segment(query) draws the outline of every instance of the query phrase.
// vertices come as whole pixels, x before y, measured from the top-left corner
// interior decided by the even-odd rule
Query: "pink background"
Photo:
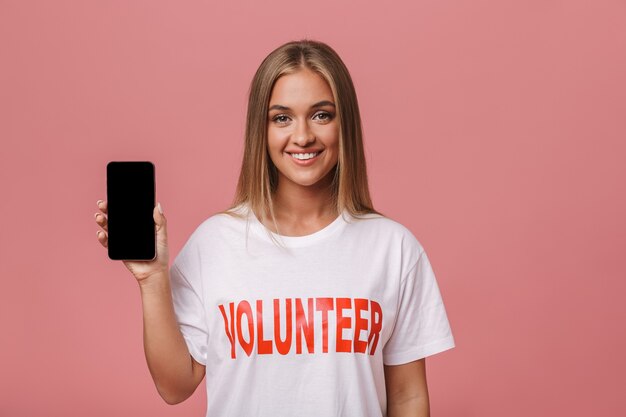
[[[105,198],[105,164],[111,160],[152,160],[157,166],[157,196],[168,217],[172,260],[195,227],[210,214],[227,206],[233,195],[241,159],[247,89],[256,68],[269,52],[286,41],[308,37],[329,43],[342,56],[354,79],[363,116],[369,173],[375,206],[411,229],[427,250],[442,290],[458,347],[427,359],[432,414],[440,417],[625,416],[625,295],[626,201],[624,190],[626,175],[626,4],[622,1],[529,1],[463,0],[375,2],[349,1],[316,2],[0,1],[0,126],[1,152],[0,257],[0,416],[202,416],[205,405],[204,382],[187,402],[170,407],[157,395],[143,353],[141,299],[135,280],[121,263],[108,260],[105,249],[96,241],[96,199]]]

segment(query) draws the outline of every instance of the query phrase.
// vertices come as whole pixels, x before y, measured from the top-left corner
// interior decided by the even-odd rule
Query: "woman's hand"
[[[161,272],[169,273],[169,254],[167,242],[166,218],[159,210],[160,205],[156,205],[153,210],[153,217],[156,225],[157,235],[157,255],[155,259],[151,261],[122,261],[134,276],[140,285],[148,282],[150,277]],[[97,232],[97,238],[102,245],[106,248],[108,247],[108,223],[106,215],[107,213],[107,202],[103,200],[98,200],[98,206],[101,212],[95,214],[96,223],[104,229]]]

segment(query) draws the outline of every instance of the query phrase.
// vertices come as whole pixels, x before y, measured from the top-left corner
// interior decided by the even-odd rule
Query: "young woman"
[[[250,89],[243,161],[233,206],[206,219],[197,227],[169,267],[166,222],[159,203],[153,213],[157,229],[157,259],[149,262],[125,262],[141,288],[144,317],[144,345],[148,365],[159,394],[171,405],[189,398],[206,374],[207,416],[429,416],[429,406],[424,357],[455,347],[454,341],[436,280],[424,248],[407,228],[373,209],[369,194],[358,104],[351,77],[339,56],[326,44],[310,40],[286,43],[269,54],[257,70]],[[107,247],[106,202],[100,200],[96,221],[105,230],[97,232],[99,241]]]

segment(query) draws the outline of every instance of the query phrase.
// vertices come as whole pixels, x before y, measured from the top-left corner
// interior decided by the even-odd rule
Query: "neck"
[[[336,216],[335,209],[332,203],[332,190],[331,185],[333,177],[332,172],[316,184],[309,186],[303,186],[293,182],[279,174],[278,185],[274,197],[274,207],[276,218],[296,220],[305,219],[319,219]]]

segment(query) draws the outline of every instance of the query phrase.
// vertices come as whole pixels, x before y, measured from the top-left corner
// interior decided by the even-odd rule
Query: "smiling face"
[[[332,171],[338,160],[339,136],[339,124],[336,118],[336,109],[330,85],[318,74],[306,68],[295,73],[284,75],[278,79],[274,85],[270,98],[268,116],[268,150],[272,161],[277,168],[279,189],[292,185],[304,187],[328,185],[332,179]]]

